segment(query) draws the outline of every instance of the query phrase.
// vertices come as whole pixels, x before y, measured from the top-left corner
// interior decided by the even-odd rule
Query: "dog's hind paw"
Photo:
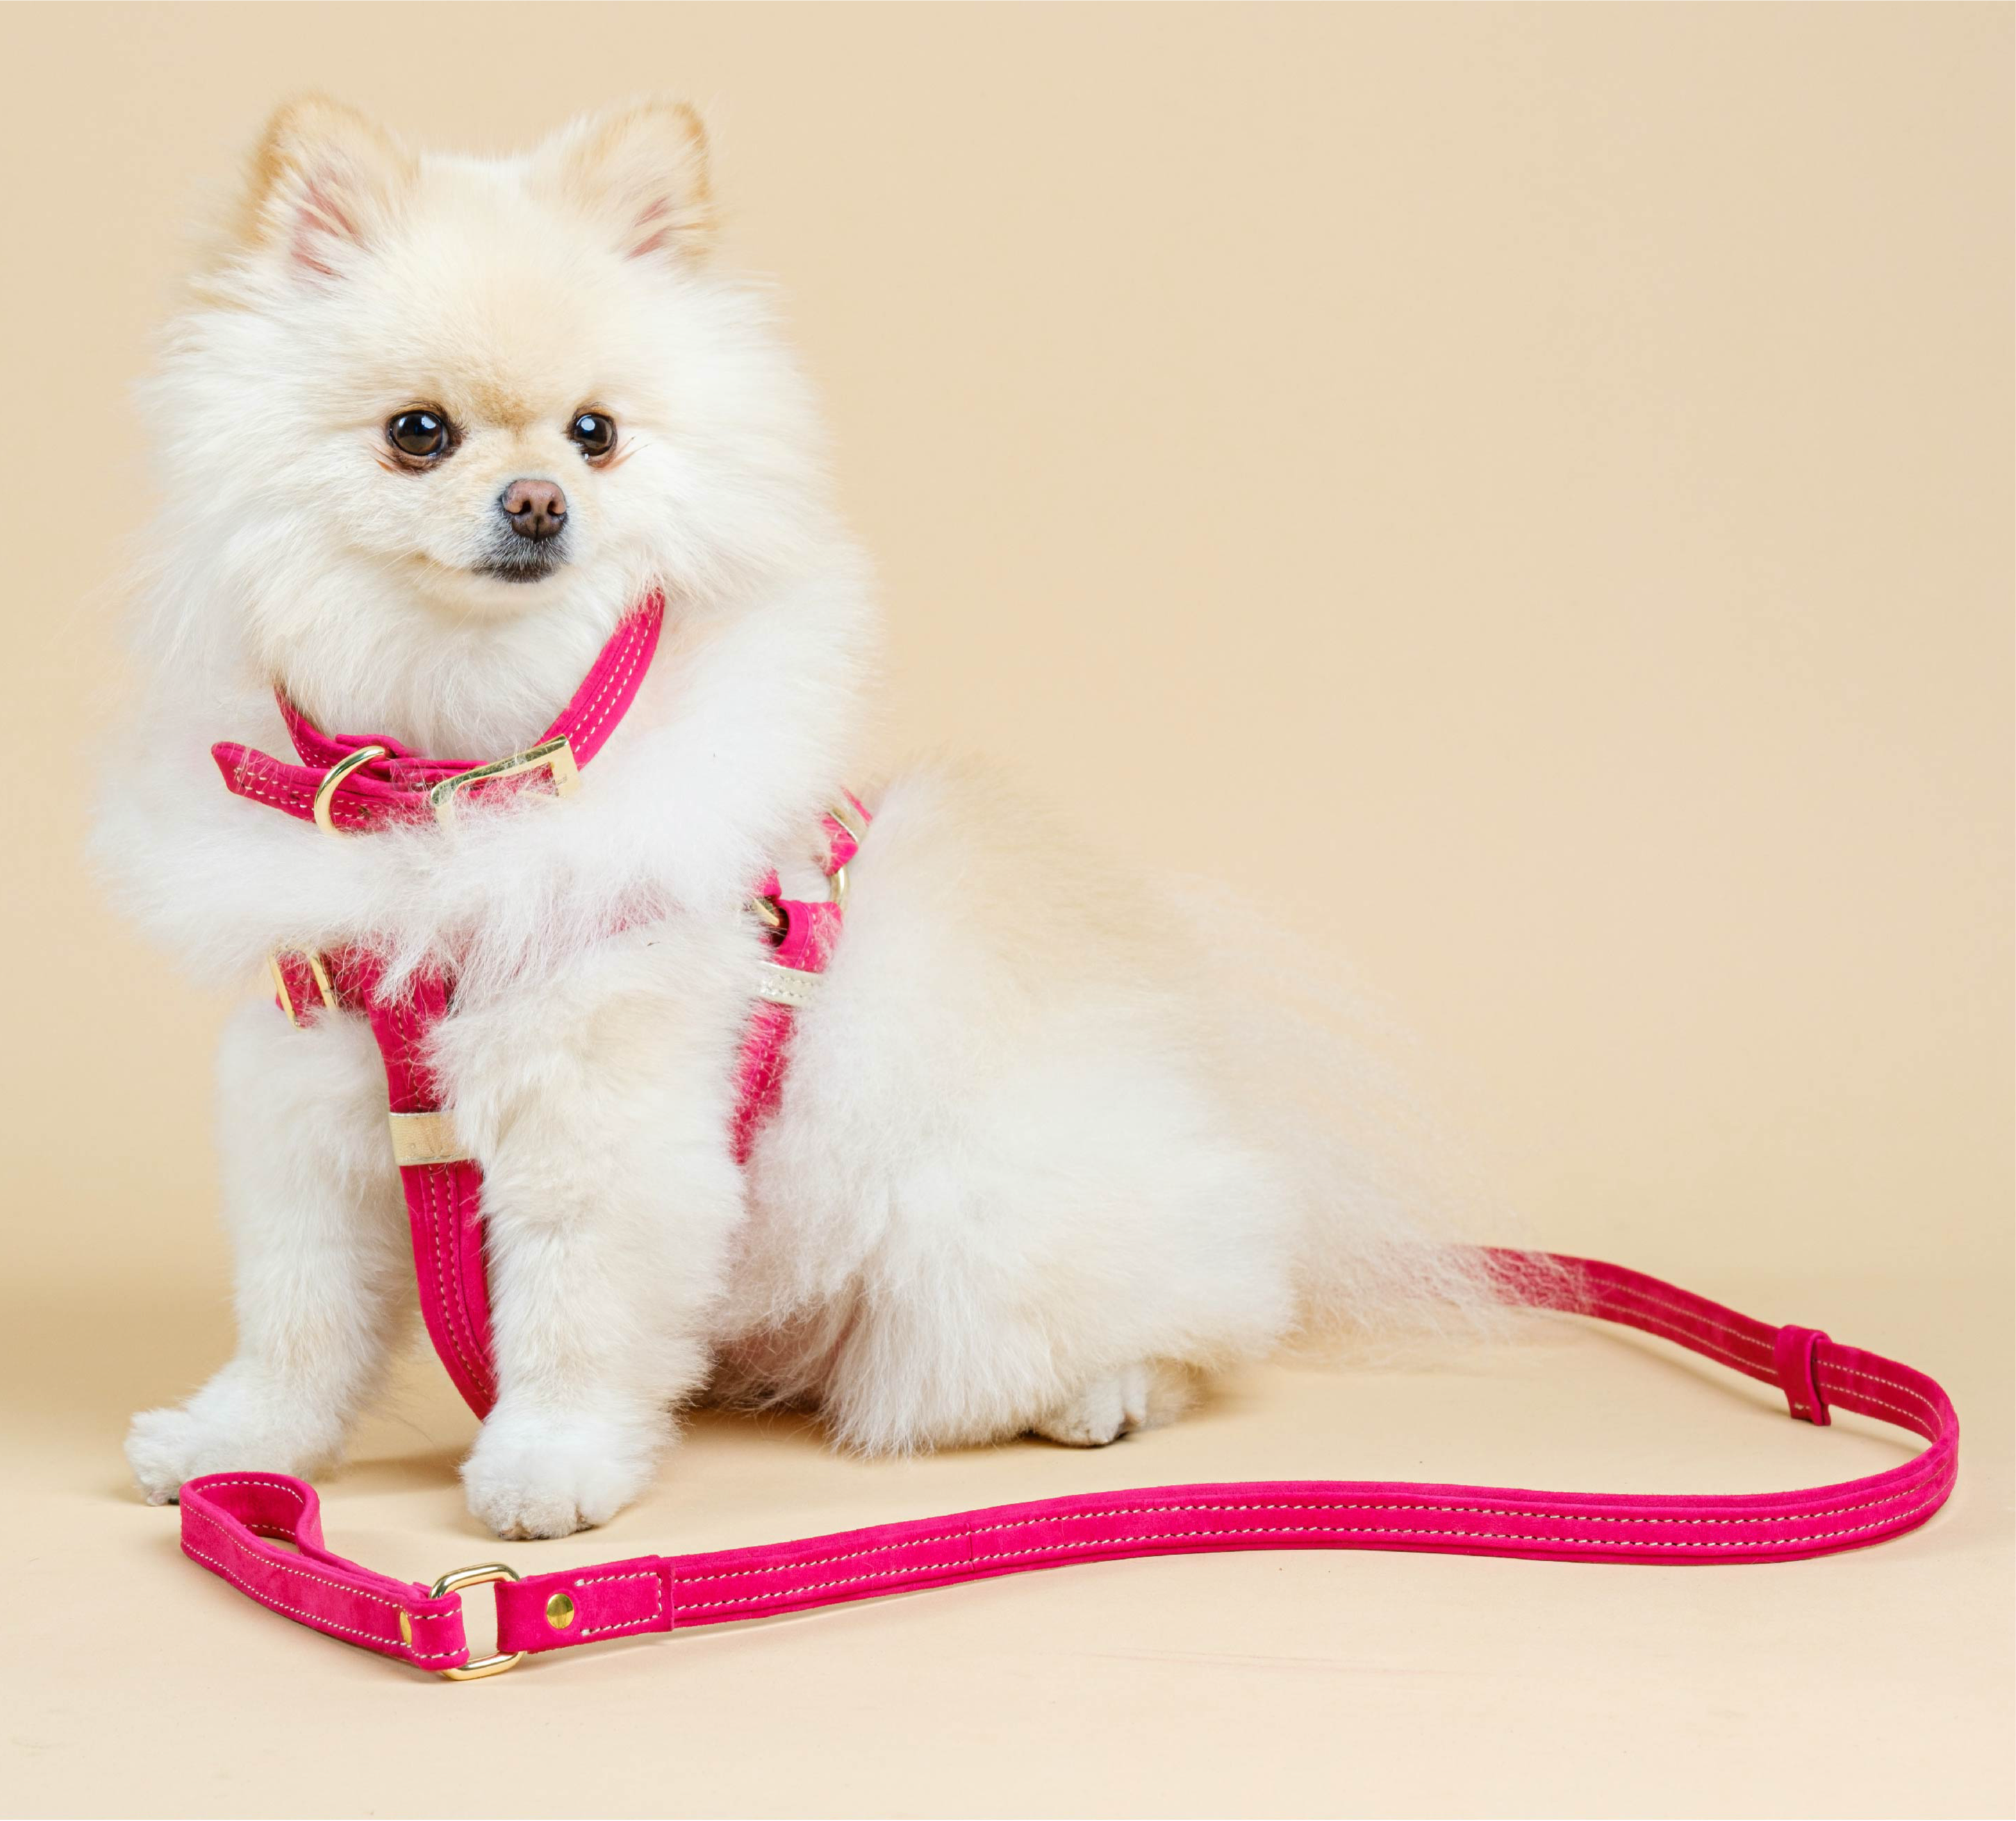
[[[1190,1404],[1193,1392],[1189,1374],[1177,1367],[1143,1362],[1094,1380],[1031,1425],[1032,1434],[1069,1446],[1102,1447],[1134,1431],[1154,1427],[1174,1420]]]

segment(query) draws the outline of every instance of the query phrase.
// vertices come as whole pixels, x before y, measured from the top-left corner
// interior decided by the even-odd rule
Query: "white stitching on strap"
[[[1746,1370],[1747,1363],[1705,1337],[1686,1333],[1658,1318],[1640,1312],[1633,1312],[1633,1320],[1619,1320],[1618,1325],[1636,1327],[1676,1341],[1693,1351],[1712,1355],[1738,1370]]]
[[[275,790],[262,788],[247,777],[246,767],[250,758],[265,757],[254,753],[237,769],[239,794],[263,801],[293,814],[311,801],[310,794],[303,787],[297,787],[275,779]],[[329,804],[333,818],[340,823],[346,820],[361,824],[366,819],[366,812],[342,801],[340,794]]]
[[[473,1388],[482,1387],[485,1378],[471,1363],[470,1352],[475,1347],[475,1336],[470,1323],[466,1348],[463,1339],[466,1313],[458,1283],[455,1294],[451,1296],[448,1261],[458,1198],[443,1178],[457,1166],[452,1164],[418,1166],[423,1171],[423,1191],[443,1325],[455,1355]]]
[[[1938,1407],[1918,1389],[1861,1368],[1848,1366],[1837,1362],[1823,1362],[1822,1370],[1883,1386],[1913,1400],[1928,1416],[1937,1421],[1942,1414]],[[1852,1391],[1850,1395],[1867,1395]]]
[[[1869,1404],[1892,1413],[1905,1426],[1929,1439],[1936,1438],[1936,1420],[1895,1404],[1866,1391],[1851,1387],[1831,1386],[1822,1381],[1823,1393],[1848,1409],[1857,1404]],[[1932,1423],[1931,1432],[1918,1428],[1919,1423]]]
[[[254,1478],[247,1476],[235,1476],[214,1481],[213,1485],[268,1488],[282,1492],[293,1499],[305,1512],[308,1498],[301,1487],[285,1481]]]
[[[772,1603],[814,1592],[933,1570],[956,1570],[983,1563],[1024,1560],[1069,1550],[1096,1549],[1113,1544],[1183,1541],[1228,1535],[1297,1535],[1345,1534],[1359,1536],[1428,1537],[1477,1542],[1506,1541],[1546,1544],[1573,1549],[1694,1549],[1748,1552],[1770,1550],[1882,1529],[1935,1508],[1945,1494],[1943,1487],[1937,1495],[1886,1520],[1838,1531],[1760,1540],[1658,1541],[1619,1538],[1586,1539],[1464,1531],[1440,1532],[1324,1525],[1269,1527],[1156,1534],[1129,1538],[1105,1538],[1056,1544],[1035,1549],[970,1556],[949,1562],[905,1564],[885,1571],[718,1601],[679,1603],[682,1612]]]
[[[598,732],[613,708],[615,698],[628,684],[640,663],[645,643],[642,632],[648,616],[630,615],[625,623],[638,629],[630,635],[625,662],[620,672],[613,672],[583,712],[594,716],[578,727],[569,740],[578,737],[584,746]]]
[[[399,1640],[340,1624],[324,1616],[291,1606],[265,1591],[255,1589],[225,1564],[202,1551],[185,1538],[184,1547],[254,1600],[303,1619],[314,1628],[340,1631],[376,1645],[389,1646],[391,1652],[423,1662],[443,1660],[467,1654],[453,1650],[427,1652],[401,1643]]]
[[[397,1611],[408,1609],[401,1603],[383,1596],[320,1575],[289,1559],[262,1556],[225,1528],[221,1520],[199,1506],[192,1506],[188,1513],[211,1525],[220,1539],[262,1565],[301,1576],[342,1592],[370,1600]]]
[[[1545,1522],[1685,1524],[1717,1526],[1798,1523],[1848,1514],[1897,1503],[1919,1488],[1913,1485],[1872,1501],[1789,1513],[1762,1513],[1741,1517],[1681,1517],[1651,1513],[1593,1513],[1554,1510],[1527,1512],[1496,1507],[1441,1504],[1312,1501],[1242,1502],[1159,1506],[1053,1514],[970,1528],[958,1534],[969,1538],[1046,1524],[1066,1524],[1130,1517],[1147,1518],[1168,1513],[1302,1511],[1315,1513],[1342,1511],[1406,1512],[1437,1515],[1522,1518]],[[927,1536],[832,1556],[679,1578],[682,1585],[799,1571],[905,1549],[929,1546],[943,1539]],[[1468,1532],[1424,1531],[1405,1534],[1460,1535]]]
[[[1690,1320],[1707,1324],[1740,1345],[1756,1350],[1759,1363],[1771,1363],[1772,1349],[1762,1340],[1741,1331],[1694,1308],[1654,1295],[1635,1286],[1606,1284],[1598,1287],[1597,1295],[1602,1298],[1630,1297],[1684,1316]]]
[[[650,1625],[664,1616],[665,1591],[664,1573],[656,1570],[616,1575],[596,1576],[573,1583],[578,1588],[642,1580],[651,1582],[654,1592],[652,1613],[643,1618],[611,1621],[584,1628],[579,1636],[583,1639],[596,1635],[630,1627]]]
[[[222,1561],[196,1547],[185,1531],[182,1545],[255,1600],[301,1618],[313,1626],[341,1631],[423,1661],[446,1659],[459,1654],[455,1650],[429,1652],[402,1643],[399,1639],[345,1625],[324,1615],[287,1604],[268,1590],[256,1588]],[[415,1613],[409,1607],[369,1591],[329,1579],[291,1561],[260,1555],[226,1529],[218,1520],[199,1507],[189,1507],[186,1513],[208,1524],[218,1541],[230,1545],[245,1556],[264,1567],[290,1573],[403,1613],[414,1623],[437,1621],[445,1615]],[[236,1484],[268,1484],[271,1482],[233,1481]]]

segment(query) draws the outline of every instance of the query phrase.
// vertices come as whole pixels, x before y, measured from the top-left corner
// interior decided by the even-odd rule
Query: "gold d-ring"
[[[855,842],[857,851],[865,840],[867,831],[865,823],[858,827],[848,808],[836,804],[828,808],[826,813]],[[829,876],[829,898],[837,909],[844,912],[848,891],[848,866],[842,863]]]
[[[787,928],[787,919],[773,898],[758,894],[748,899],[748,908],[773,937],[780,940]],[[826,876],[828,900],[836,909],[844,912],[849,886],[847,865],[842,864]],[[851,813],[835,804],[824,812],[855,840],[857,850],[866,837],[866,826],[856,826]]]
[[[438,1599],[468,1586],[500,1581],[517,1582],[522,1578],[508,1565],[494,1563],[463,1567],[445,1574],[434,1582],[430,1590],[431,1597]],[[504,1672],[519,1663],[527,1653],[521,1652],[501,1653],[438,1672],[445,1679],[459,1681],[481,1679]]]
[[[389,757],[387,748],[370,744],[358,750],[329,768],[318,786],[311,804],[315,822],[325,832],[332,835],[341,833],[333,818],[331,806],[335,791],[351,774],[375,759]]]

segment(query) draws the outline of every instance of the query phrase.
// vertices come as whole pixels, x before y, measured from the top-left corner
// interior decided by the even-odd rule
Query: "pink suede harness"
[[[1908,1429],[1929,1445],[1908,1462],[1877,1474],[1796,1492],[1699,1496],[1582,1494],[1404,1482],[1308,1481],[1193,1485],[1050,1499],[766,1546],[670,1557],[650,1556],[525,1577],[495,1563],[455,1571],[428,1585],[398,1582],[332,1553],[323,1546],[315,1489],[290,1475],[248,1470],[190,1480],[179,1491],[184,1552],[263,1605],[328,1635],[459,1680],[495,1673],[531,1655],[640,1633],[730,1622],[1040,1567],[1132,1556],[1259,1549],[1377,1549],[1576,1560],[1698,1564],[1792,1559],[1865,1546],[1918,1526],[1942,1506],[1957,1476],[1958,1427],[1952,1402],[1925,1373],[1804,1327],[1765,1323],[1654,1278],[1600,1261],[1489,1249],[1477,1257],[1506,1301],[1600,1318],[1662,1338],[1783,1391],[1792,1415],[1825,1426],[1834,1406]],[[477,1163],[461,1152],[427,1067],[428,1038],[452,1002],[452,981],[431,968],[383,992],[381,962],[367,947],[276,955],[275,996],[297,1023],[337,1009],[365,1015],[381,1049],[423,1314],[434,1348],[465,1400],[481,1416],[496,1402]],[[648,668],[664,614],[655,596],[625,621],[542,742],[512,758],[475,768],[421,758],[388,739],[324,736],[283,698],[298,766],[229,743],[213,749],[229,788],[335,832],[452,812],[459,797],[515,788],[542,772],[564,790],[621,720]],[[773,873],[751,899],[775,945],[742,1052],[733,1140],[741,1161],[781,1092],[793,1012],[839,936],[848,865],[869,822],[851,797],[826,819],[827,903],[783,900]],[[460,1589],[497,1582],[498,1650],[473,1661],[464,1636]]]
[[[481,1417],[497,1401],[477,1163],[461,1152],[428,1065],[429,1038],[452,1002],[452,979],[440,966],[418,969],[394,994],[380,991],[383,959],[367,945],[282,951],[271,960],[276,1000],[293,1022],[304,1026],[324,1012],[358,1011],[369,1020],[385,1067],[394,1143],[407,1206],[421,1312],[434,1350],[466,1402]],[[334,832],[360,832],[396,822],[451,817],[459,799],[517,789],[542,773],[565,793],[623,720],[646,675],[663,625],[663,598],[654,594],[623,621],[561,714],[532,747],[509,759],[478,767],[418,756],[389,736],[326,736],[283,694],[279,707],[302,764],[286,763],[234,742],[215,744],[212,754],[232,791]],[[772,948],[739,1059],[739,1095],[730,1133],[737,1161],[746,1161],[756,1132],[780,1096],[787,1039],[808,980],[824,970],[840,930],[848,863],[858,850],[859,835],[843,817],[869,818],[851,794],[845,807],[823,816],[824,868],[833,895],[824,903],[783,898],[775,873],[758,881],[751,902],[770,931]]]

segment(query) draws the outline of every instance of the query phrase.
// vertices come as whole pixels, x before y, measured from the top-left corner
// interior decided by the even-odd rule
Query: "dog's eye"
[[[596,458],[607,455],[614,446],[617,432],[613,419],[599,412],[585,412],[578,414],[570,425],[569,434],[586,457]]]
[[[401,412],[389,420],[385,429],[388,441],[401,453],[416,460],[432,460],[446,453],[452,441],[452,427],[444,416],[431,409],[417,408]]]

